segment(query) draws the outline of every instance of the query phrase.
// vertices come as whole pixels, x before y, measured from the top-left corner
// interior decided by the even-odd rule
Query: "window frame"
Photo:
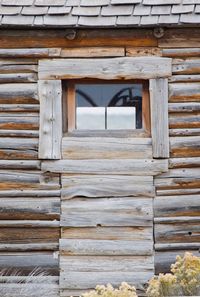
[[[116,80],[118,79],[110,80],[84,79],[73,80],[69,80],[63,81],[63,134],[65,137],[69,136],[98,137],[117,137],[115,136],[124,137],[150,137],[151,135],[150,105],[149,84],[149,80],[136,80],[138,79],[130,80]],[[75,85],[78,84],[121,84],[142,84],[142,117],[143,129],[128,129],[106,130],[78,130],[75,128],[76,118],[76,102]]]
[[[164,57],[145,56],[143,57],[100,58],[75,58],[71,59],[65,58],[45,59],[39,60],[38,75],[38,92],[40,104],[40,118],[39,141],[39,159],[54,160],[58,160],[62,158],[62,152],[61,152],[63,133],[62,120],[62,96],[64,92],[62,88],[62,84],[63,80],[84,79],[129,80],[141,79],[149,81],[150,105],[151,115],[150,119],[151,123],[151,133],[153,153],[153,158],[158,159],[164,159],[169,158],[169,136],[168,113],[168,78],[172,76],[172,59]],[[124,134],[117,131],[116,135],[111,135],[114,137],[131,137],[131,133]],[[138,138],[145,136],[143,135],[137,135]],[[97,137],[94,133],[92,136]],[[100,137],[102,133],[98,133]]]

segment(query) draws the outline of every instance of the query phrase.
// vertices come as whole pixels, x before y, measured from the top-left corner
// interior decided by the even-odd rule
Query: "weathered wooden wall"
[[[59,264],[58,256],[60,236],[60,244],[62,276],[60,282],[63,296],[79,293],[83,289],[100,282],[111,282],[115,276],[114,282],[140,280],[141,275],[148,278],[153,268],[152,246],[153,226],[148,219],[155,213],[154,221],[155,263],[156,272],[166,271],[177,254],[189,249],[198,254],[200,238],[199,228],[200,214],[200,120],[200,66],[199,29],[167,29],[163,38],[157,40],[150,29],[140,30],[118,30],[115,35],[112,30],[107,30],[108,37],[112,32],[112,38],[106,38],[102,31],[78,31],[77,39],[69,41],[62,31],[44,31],[38,35],[33,31],[0,31],[0,185],[0,268],[17,268],[22,270],[25,275],[37,265],[49,270],[52,275],[59,275]],[[80,159],[84,168],[84,159],[110,159],[121,160],[118,175],[112,175],[113,163],[107,175],[101,171],[93,175],[99,163],[89,162],[88,170],[84,176],[76,170],[76,178],[67,171],[60,175],[59,171],[48,173],[48,163],[39,161],[38,154],[39,102],[37,78],[38,61],[44,58],[103,57],[145,56],[173,57],[173,75],[169,80],[169,124],[170,148],[169,171],[153,179],[150,173],[145,178],[124,174],[123,170],[127,170],[126,159],[152,159],[151,139],[147,139],[145,143],[127,143],[124,139],[117,142],[108,153],[109,142],[104,141],[100,148],[98,141],[92,143],[93,147],[89,150],[87,141],[81,140],[75,142],[73,138],[63,140],[63,157],[68,162],[64,166],[75,166],[70,161]],[[60,201],[62,191],[62,212],[60,229]],[[139,242],[132,246],[129,241]],[[135,273],[139,267],[142,274]],[[154,200],[154,185],[157,194]],[[122,190],[121,184],[127,185]],[[115,218],[120,214],[120,219]]]

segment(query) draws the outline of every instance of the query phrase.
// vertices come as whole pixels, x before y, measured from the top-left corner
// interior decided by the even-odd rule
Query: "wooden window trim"
[[[74,80],[64,81],[63,86],[63,102],[64,100],[63,107],[63,132],[64,136],[85,137],[130,137],[150,137],[151,133],[150,122],[150,105],[149,86],[149,82],[146,80],[108,80],[81,79],[83,80]],[[119,129],[121,130],[75,130],[75,124],[76,120],[75,118],[76,114],[75,97],[75,85],[78,84],[113,84],[111,83],[118,84],[122,83],[129,84],[134,83],[142,84],[143,87],[142,92],[142,118],[143,128],[141,129],[125,130]]]

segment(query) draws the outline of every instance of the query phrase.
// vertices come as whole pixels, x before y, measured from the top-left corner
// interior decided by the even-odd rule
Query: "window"
[[[124,81],[82,80],[71,80],[65,83],[66,93],[64,103],[64,132],[78,132],[82,133],[90,131],[104,131],[106,133],[114,131],[125,131],[137,133],[142,132],[149,135],[150,126],[149,105],[149,101],[148,82],[140,80],[136,81]]]

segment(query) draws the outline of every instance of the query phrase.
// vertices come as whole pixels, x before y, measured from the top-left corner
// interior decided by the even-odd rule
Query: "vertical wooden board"
[[[39,146],[39,159],[61,159],[61,150],[62,128],[62,101],[61,97],[62,89],[60,80],[54,80],[52,81],[38,81],[39,88],[40,108],[40,123]]]
[[[169,158],[169,140],[168,117],[168,79],[158,78],[160,79],[150,79],[150,93],[151,115],[151,127],[152,135],[153,155],[154,158]]]

